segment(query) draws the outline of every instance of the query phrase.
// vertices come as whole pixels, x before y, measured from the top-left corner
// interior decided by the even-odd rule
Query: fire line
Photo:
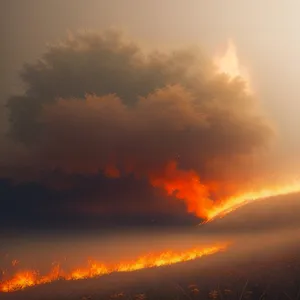
[[[130,272],[143,269],[159,267],[196,259],[207,255],[211,255],[218,252],[223,251],[227,248],[228,242],[207,247],[195,248],[181,252],[167,251],[156,254],[150,254],[140,257],[135,260],[127,262],[121,262],[117,264],[108,265],[94,261],[89,261],[86,267],[75,269],[68,273],[63,270],[59,265],[55,265],[47,275],[40,275],[38,271],[32,270],[19,271],[9,279],[2,282],[0,282],[0,292],[12,292],[24,289],[28,287],[44,284],[59,280],[77,280],[97,277],[116,272]]]

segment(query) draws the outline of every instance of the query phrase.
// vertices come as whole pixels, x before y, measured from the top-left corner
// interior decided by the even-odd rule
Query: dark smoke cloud
[[[33,147],[37,164],[50,169],[61,169],[68,173],[95,174],[105,169],[111,165],[121,169],[125,173],[132,170],[139,174],[161,169],[170,160],[175,159],[179,156],[181,164],[186,168],[192,168],[199,172],[208,171],[209,163],[216,160],[226,160],[252,153],[256,148],[262,145],[270,133],[262,120],[244,111],[232,109],[218,105],[206,105],[202,99],[195,96],[180,85],[175,86],[167,86],[139,99],[133,107],[128,107],[115,95],[109,95],[101,97],[89,95],[82,99],[59,99],[53,104],[44,106],[39,117],[39,123],[44,132],[39,139],[38,144]]]
[[[52,102],[58,97],[76,97],[83,98],[88,92],[100,96],[114,93],[119,96],[126,105],[131,105],[136,102],[138,96],[145,96],[156,89],[161,88],[168,84],[183,83],[187,85],[196,84],[194,74],[207,74],[210,67],[208,60],[201,59],[201,63],[199,63],[200,58],[191,51],[176,51],[170,54],[165,54],[157,52],[146,54],[134,43],[126,40],[121,33],[114,31],[108,31],[103,34],[83,33],[71,36],[63,43],[59,45],[50,46],[48,50],[36,64],[26,65],[23,70],[21,76],[27,86],[26,95],[12,97],[8,103],[11,114],[12,127],[14,135],[25,141],[32,139],[39,130],[35,125],[35,120],[40,111],[41,106],[46,103]]]
[[[100,173],[104,173],[114,181],[121,180],[116,178],[133,173],[137,181],[153,174],[162,174],[167,163],[176,160],[180,169],[193,170],[198,173],[203,182],[210,182],[242,177],[249,161],[260,149],[264,148],[272,134],[271,126],[258,109],[256,100],[245,91],[245,83],[240,79],[231,80],[226,76],[217,74],[209,59],[196,48],[167,53],[153,52],[146,52],[136,44],[125,39],[118,31],[108,31],[103,34],[81,33],[70,37],[63,43],[50,47],[41,60],[34,64],[25,66],[21,76],[27,87],[24,95],[14,96],[9,99],[8,103],[11,125],[10,133],[16,141],[25,143],[28,155],[25,165],[34,172],[40,181],[45,180],[46,175],[58,171],[64,174],[57,185],[63,185],[72,175],[96,176]]]

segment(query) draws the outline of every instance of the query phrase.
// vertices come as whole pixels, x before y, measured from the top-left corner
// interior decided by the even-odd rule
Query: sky
[[[184,170],[196,170],[197,175],[208,181],[230,178],[241,178],[241,169],[246,169],[244,164],[220,175],[217,166],[206,166],[206,162],[217,158],[224,164],[223,151],[212,152],[216,145],[230,156],[235,164],[237,155],[248,155],[247,150],[263,144],[269,130],[265,120],[272,122],[276,128],[276,148],[279,152],[276,159],[293,165],[300,146],[300,139],[297,133],[300,89],[298,82],[300,71],[297,63],[300,47],[298,8],[299,4],[295,1],[196,1],[166,0],[162,1],[112,0],[67,1],[63,0],[11,0],[1,2],[1,65],[2,73],[0,86],[2,161],[14,161],[13,167],[2,166],[0,189],[5,203],[3,212],[6,224],[27,223],[37,227],[41,222],[50,223],[55,219],[62,223],[68,217],[70,223],[93,212],[96,225],[100,215],[104,224],[125,218],[124,223],[139,223],[146,218],[140,213],[146,202],[147,222],[158,219],[170,222],[195,222],[194,216],[185,212],[205,214],[190,200],[185,209],[183,201],[173,201],[171,210],[168,200],[152,186],[168,191],[170,187],[148,166],[166,167],[165,175],[172,171],[172,165],[166,163],[168,155],[175,156],[179,153]],[[114,45],[126,48],[112,66],[100,66],[113,73],[99,73],[94,65],[76,65],[79,59],[71,58],[73,46],[69,44],[67,54],[49,51],[53,64],[57,56],[57,73],[53,73],[51,79],[35,65],[24,76],[27,86],[19,76],[25,62],[32,65],[48,51],[46,45],[66,39],[68,33],[84,29],[102,32],[110,28],[122,29],[134,43],[138,43],[140,52],[152,49],[169,53],[167,58],[158,56],[147,63],[139,63],[136,70],[128,66],[120,67],[135,50],[124,42]],[[132,134],[137,127],[154,133],[181,117],[168,110],[168,96],[186,100],[175,108],[185,116],[179,121],[193,133],[203,126],[201,117],[190,112],[197,111],[189,94],[190,90],[196,91],[197,97],[210,94],[233,99],[229,113],[240,114],[238,121],[248,120],[255,133],[250,137],[246,124],[238,122],[235,127],[241,130],[223,139],[225,133],[214,130],[216,140],[209,138],[211,131],[204,132],[200,142],[194,144],[195,136],[188,138],[174,134],[168,143],[173,146],[165,148],[152,146],[162,144],[167,136],[156,134],[153,138],[142,138],[142,145],[147,145],[151,153],[139,147],[134,148],[137,160],[134,165],[133,179],[126,177],[108,179],[106,174],[96,174],[91,166],[104,167],[111,177],[119,177],[114,164],[124,165],[130,158],[128,145],[141,145],[141,136]],[[227,85],[222,80],[213,86],[205,85],[212,71],[205,57],[212,57],[224,49],[229,38],[235,43],[240,61],[248,70],[257,100],[263,108],[264,121],[251,119],[245,106],[238,107],[240,102],[238,94],[241,87]],[[19,94],[26,99],[33,97],[46,102],[56,96],[84,98],[89,105],[81,107],[76,101],[62,100],[57,107],[48,108],[42,118],[47,124],[38,145],[19,153],[17,149],[34,136],[38,127],[29,122],[18,103],[12,109],[18,122],[9,122],[6,117],[11,111],[4,108],[7,100]],[[136,94],[146,97],[153,105],[147,106],[142,102],[131,118],[128,111],[121,106],[118,99],[103,99],[116,105],[107,106],[113,121],[105,120],[100,124],[95,116],[93,125],[83,120],[91,120],[90,114],[98,110],[97,97],[114,92],[122,99],[133,99]],[[60,80],[59,73],[63,66],[60,59],[66,59],[66,63],[74,66],[73,75],[83,73],[88,78],[93,72],[107,81],[106,86],[97,88],[95,98],[84,96],[86,92],[94,93],[97,85],[97,78],[90,78],[90,83],[83,83],[84,75],[73,81]],[[218,103],[206,108],[206,112],[230,131],[226,119],[217,117],[215,108],[226,104]],[[105,132],[109,132],[111,139],[105,141],[110,145],[118,145],[112,152],[109,147],[99,155],[94,154],[99,150],[106,136]],[[165,99],[164,106],[169,115],[160,116],[156,107],[157,99]],[[104,123],[109,129],[101,131],[101,139],[84,133],[93,133],[92,125],[100,128]],[[190,46],[200,47],[184,53],[173,55],[170,49]],[[178,86],[164,89],[162,82],[188,85],[188,91]],[[118,133],[126,123],[129,135],[123,135],[132,141],[122,139]],[[76,127],[76,134],[61,134],[60,128],[66,128],[64,132]],[[15,138],[12,146],[5,134],[13,131]],[[137,201],[119,202],[120,198],[144,199],[141,203]],[[115,204],[104,208],[96,203],[105,203],[104,198]],[[148,124],[157,122],[157,127],[147,127],[142,121],[148,118]],[[108,165],[102,161],[114,151],[117,158],[108,158]],[[203,83],[204,88],[196,88],[194,83],[196,79]],[[88,151],[83,147],[75,147],[78,142],[94,150]],[[72,156],[69,146],[81,150]],[[157,87],[163,89],[161,93],[150,95]],[[141,179],[136,185],[136,177],[144,177],[146,173],[148,180]],[[68,145],[58,149],[52,145],[63,145],[67,139]],[[41,168],[46,171],[47,175],[36,175]],[[196,174],[178,172],[185,178]],[[93,57],[92,47],[84,56]],[[193,68],[199,63],[203,67],[202,71]],[[130,122],[118,123],[123,118],[130,118]],[[82,118],[83,125],[76,121],[79,114]],[[182,198],[191,198],[185,190]],[[89,45],[83,34],[81,42]],[[183,142],[191,148],[178,147]],[[13,183],[16,171],[18,185]],[[119,77],[113,75],[116,67]],[[59,169],[53,172],[53,164]],[[75,160],[85,163],[76,165]],[[38,79],[44,77],[45,84]],[[78,87],[75,92],[74,81]],[[90,160],[82,159],[91,156]]]

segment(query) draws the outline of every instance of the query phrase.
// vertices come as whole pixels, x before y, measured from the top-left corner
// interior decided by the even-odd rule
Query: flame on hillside
[[[167,251],[157,254],[151,254],[140,257],[132,261],[126,261],[115,264],[109,265],[95,261],[89,261],[87,266],[82,268],[76,268],[69,272],[64,271],[59,265],[55,265],[47,275],[42,275],[36,270],[31,270],[19,271],[11,278],[0,283],[0,291],[5,292],[11,292],[27,288],[28,287],[52,282],[60,279],[67,280],[77,280],[97,277],[115,272],[130,272],[143,269],[159,267],[196,259],[206,255],[210,255],[225,250],[228,244],[223,243],[213,246],[200,248],[196,248],[181,252]]]
[[[270,187],[263,188],[255,191],[246,192],[240,195],[226,199],[221,201],[212,208],[208,213],[206,221],[204,223],[211,221],[217,218],[221,218],[229,213],[234,211],[240,207],[252,202],[259,200],[276,196],[285,195],[300,192],[300,182],[297,181],[290,184]]]

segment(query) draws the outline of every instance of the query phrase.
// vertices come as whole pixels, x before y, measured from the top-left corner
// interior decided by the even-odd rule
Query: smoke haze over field
[[[107,31],[102,34],[85,32],[70,36],[65,42],[50,47],[39,61],[25,66],[21,75],[27,87],[24,95],[12,96],[8,101],[10,123],[10,134],[15,141],[24,145],[26,159],[7,168],[16,169],[14,177],[22,181],[36,181],[55,189],[70,188],[86,185],[74,180],[74,176],[99,176],[100,172],[115,181],[120,177],[133,176],[130,181],[147,180],[152,186],[164,189],[167,193],[185,201],[189,212],[205,218],[207,209],[211,206],[215,197],[227,196],[237,184],[242,184],[250,175],[244,169],[255,157],[256,152],[266,146],[272,134],[271,125],[259,110],[256,100],[246,92],[245,85],[241,78],[232,79],[223,74],[219,75],[211,61],[202,54],[198,48],[163,53],[157,52],[147,53],[134,42],[126,40],[119,31]],[[135,196],[126,201],[122,194],[127,191],[120,190],[118,205],[137,208]],[[153,209],[153,203],[143,200],[143,210]],[[106,205],[100,201],[99,210]],[[83,211],[89,205],[82,203]]]
[[[8,120],[2,130],[0,152],[0,186],[5,196],[2,211],[4,223],[17,221],[22,223],[23,218],[46,223],[55,215],[58,222],[93,216],[96,224],[100,219],[105,223],[123,219],[150,222],[160,219],[167,223],[176,220],[189,223],[195,221],[194,216],[205,218],[210,207],[217,201],[251,187],[253,181],[263,181],[264,174],[282,165],[281,161],[270,158],[266,161],[270,143],[277,139],[282,129],[260,106],[269,107],[260,90],[261,78],[250,73],[255,92],[248,94],[247,83],[240,77],[235,78],[219,73],[213,62],[215,44],[221,45],[229,37],[238,38],[238,28],[235,35],[221,30],[224,20],[219,18],[215,26],[219,26],[224,37],[218,37],[209,21],[203,17],[203,26],[196,26],[191,19],[194,29],[199,28],[200,36],[196,38],[186,27],[185,18],[179,18],[176,5],[171,9],[181,25],[181,30],[167,30],[169,39],[163,44],[161,32],[157,31],[157,43],[149,33],[141,39],[132,25],[127,36],[119,30],[102,30],[113,24],[103,16],[101,30],[81,32],[65,36],[65,29],[71,27],[75,33],[81,27],[100,28],[90,22],[73,21],[73,9],[63,1],[54,8],[53,4],[41,7],[32,0],[25,5],[18,3],[24,12],[16,18],[12,3],[6,6],[7,13],[10,17],[12,33],[22,24],[25,15],[34,7],[41,15],[36,15],[37,19],[28,25],[43,23],[38,18],[45,20],[55,12],[58,23],[54,25],[51,35],[45,28],[34,27],[41,33],[43,42],[37,48],[30,35],[26,35],[32,49],[16,45],[26,39],[16,34],[13,41],[7,38],[7,49],[13,45],[15,50],[6,53],[11,65],[6,62],[7,82],[12,82],[12,70],[21,75],[18,86],[10,88],[4,86],[1,98],[7,105],[3,115],[8,115]],[[117,20],[121,28],[125,17],[111,11],[111,18]],[[61,14],[62,5],[70,8],[70,18]],[[91,10],[75,1],[72,5],[82,11]],[[217,16],[216,5],[207,7]],[[20,72],[16,72],[16,61],[23,66]],[[138,15],[139,5],[135,2],[136,11],[129,14]],[[196,44],[200,41],[204,47],[186,46]],[[52,44],[45,49],[45,39]],[[145,17],[142,26],[151,22]],[[211,32],[210,38],[206,38],[205,31]],[[103,11],[109,10],[109,4],[105,9],[99,1]],[[181,32],[181,39],[174,37]],[[188,31],[190,38],[183,38]],[[285,152],[291,153],[287,145]]]
[[[299,115],[300,69],[296,62],[300,47],[300,40],[295,34],[300,27],[298,12],[300,7],[296,1],[194,0],[88,0],[10,0],[0,2],[1,41],[0,58],[1,76],[0,83],[0,299],[32,299],[40,297],[85,298],[117,297],[128,298],[175,298],[206,295],[210,298],[272,298],[299,294],[300,179],[299,175],[300,157]]]

